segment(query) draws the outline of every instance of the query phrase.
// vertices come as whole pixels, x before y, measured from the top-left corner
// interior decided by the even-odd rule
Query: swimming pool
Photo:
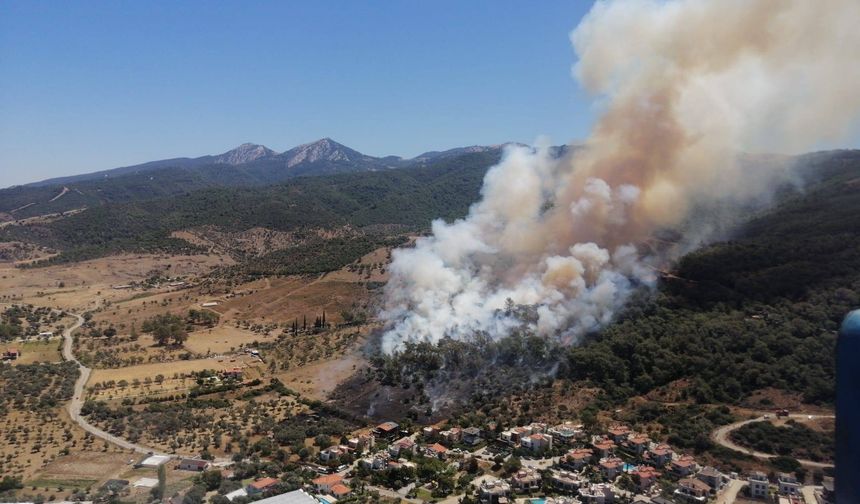
[[[628,463],[624,463],[622,468],[623,472],[631,472],[636,469],[637,466]]]

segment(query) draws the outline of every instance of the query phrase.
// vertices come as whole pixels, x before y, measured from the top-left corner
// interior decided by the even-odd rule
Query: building
[[[800,495],[801,484],[798,482],[797,478],[790,474],[784,473],[780,473],[777,477],[778,493],[785,495]]]
[[[248,495],[247,491],[244,487],[239,489],[235,490],[224,495],[230,502],[239,497],[247,497]]]
[[[581,488],[579,492],[582,502],[586,504],[610,504],[614,502],[615,493],[610,485],[602,484],[591,484],[585,487]]]
[[[362,453],[374,447],[375,443],[375,438],[371,435],[363,434],[356,437],[352,438],[348,440],[348,445],[349,449],[357,452]]]
[[[679,477],[686,477],[695,473],[698,469],[698,465],[695,460],[691,455],[682,455],[671,462],[671,472]]]
[[[285,493],[256,501],[256,503],[263,504],[319,504],[319,501],[303,490],[297,490]]]
[[[389,458],[386,453],[379,453],[371,457],[367,457],[363,458],[359,461],[360,466],[365,469],[371,471],[380,471],[386,469],[388,466]]]
[[[183,459],[180,461],[179,468],[180,470],[195,471],[205,471],[209,466],[209,462],[205,460],[193,459]]]
[[[162,465],[168,462],[172,458],[165,455],[150,455],[142,460],[136,465],[137,467],[152,468],[157,468]]]
[[[4,352],[2,356],[3,360],[16,360],[22,355],[20,350],[16,348],[10,348]]]
[[[399,434],[399,424],[389,421],[378,425],[373,431],[373,434],[377,437],[385,439],[392,439]]]
[[[686,478],[679,480],[677,488],[674,493],[681,499],[691,502],[702,503],[706,502],[711,490],[710,486],[698,479],[692,478]]]
[[[761,499],[767,498],[769,491],[769,481],[766,475],[763,472],[757,471],[750,474],[748,478],[748,485],[751,497]]]
[[[668,444],[661,443],[652,446],[646,454],[647,460],[656,467],[664,467],[672,460],[673,452],[671,448]]]
[[[271,477],[266,477],[254,481],[246,486],[246,490],[249,495],[257,495],[271,489],[280,482],[279,480]]]
[[[594,450],[597,457],[601,458],[605,458],[610,456],[613,452],[616,446],[615,442],[609,439],[602,438],[598,438],[592,441],[592,447]]]
[[[403,453],[408,452],[413,454],[417,453],[417,445],[415,441],[410,437],[405,437],[396,441],[390,445],[388,450],[390,455],[394,457],[398,457]]]
[[[511,486],[506,482],[502,480],[485,480],[478,489],[479,501],[483,504],[508,504],[511,496]]]
[[[609,428],[608,433],[608,437],[613,440],[616,444],[620,444],[626,441],[631,432],[630,428],[624,425],[616,425]]]
[[[608,480],[612,481],[621,474],[624,465],[624,461],[617,457],[608,457],[610,458],[601,459],[599,463],[599,467],[601,475]]]
[[[463,440],[463,428],[455,427],[444,431],[443,430],[440,434],[441,441],[449,447],[459,443]]]
[[[447,458],[447,454],[448,450],[445,446],[438,443],[434,443],[436,444],[426,446],[424,450],[425,454],[430,457],[435,457],[443,460]]]
[[[421,429],[421,433],[423,438],[427,440],[432,440],[436,439],[440,432],[440,429],[434,426],[427,426]]]
[[[510,477],[511,488],[519,492],[527,492],[539,489],[541,486],[542,478],[539,472],[530,468],[522,468]]]
[[[553,437],[554,442],[565,445],[569,445],[584,435],[583,426],[580,424],[575,424],[571,422],[564,422],[564,423],[554,426],[548,429],[547,433]]]
[[[335,498],[340,499],[345,497],[350,494],[352,490],[347,486],[342,483],[338,483],[331,487],[330,495],[334,496]]]
[[[650,488],[657,480],[661,473],[651,466],[643,466],[645,465],[639,467],[631,473],[642,492]]]
[[[481,431],[478,427],[470,427],[463,430],[463,442],[468,445],[473,446],[481,443],[482,440]]]
[[[705,483],[715,492],[721,490],[728,482],[728,478],[715,468],[710,466],[703,467],[696,475],[696,478]]]
[[[241,380],[243,377],[243,372],[242,368],[236,367],[228,368],[224,369],[221,373],[222,378],[229,378]]]
[[[641,434],[637,434],[629,437],[627,441],[627,445],[632,452],[639,456],[643,456],[650,444],[650,440],[647,435]]]
[[[339,474],[330,474],[321,476],[312,480],[312,483],[316,492],[324,494],[331,494],[334,486],[343,484],[344,477]]]
[[[592,460],[594,455],[593,450],[586,448],[577,448],[568,451],[561,461],[562,465],[563,465],[574,470],[580,470]]]
[[[344,445],[336,445],[325,449],[320,452],[319,457],[322,462],[326,462],[334,460],[338,460],[342,457],[346,455],[351,451],[349,447]]]
[[[585,483],[579,474],[570,471],[552,470],[550,473],[550,482],[554,488],[571,493],[577,492],[581,486]]]
[[[521,444],[522,447],[529,450],[534,453],[542,453],[552,449],[553,437],[547,434],[538,433],[536,434],[532,434],[522,439]]]

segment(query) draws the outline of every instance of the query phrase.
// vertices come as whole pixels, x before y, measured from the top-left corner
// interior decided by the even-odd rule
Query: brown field
[[[159,374],[169,378],[177,374],[181,375],[208,369],[220,370],[226,367],[248,367],[258,362],[248,356],[238,356],[233,363],[233,358],[213,358],[138,365],[124,368],[108,369],[94,369],[88,382],[88,387],[97,382],[114,380],[115,381],[125,380],[130,382],[135,379],[143,380],[147,378],[153,378]]]
[[[200,354],[210,352],[214,354],[226,354],[231,353],[242,346],[252,346],[255,342],[272,341],[277,338],[275,334],[266,335],[227,325],[221,325],[212,329],[204,329],[191,333],[188,340],[184,345],[189,351]]]
[[[154,271],[166,272],[173,277],[195,278],[209,272],[212,268],[232,262],[228,258],[211,255],[177,256],[142,254],[124,254],[77,263],[33,269],[18,269],[11,263],[0,263],[0,291],[15,301],[80,311],[92,308],[102,300],[115,301],[126,299],[140,291],[112,289],[116,285],[122,285],[145,280]]]
[[[81,480],[91,479],[85,475],[73,477],[42,478],[41,474],[56,461],[64,457],[60,452],[67,447],[73,455],[82,451],[97,451],[106,456],[118,452],[119,448],[107,446],[107,452],[102,452],[106,444],[87,435],[70,421],[64,408],[57,407],[52,414],[45,415],[29,411],[12,411],[0,418],[0,429],[4,434],[4,441],[0,446],[0,474],[20,476],[25,482],[34,478],[58,480],[41,482],[37,486],[55,488],[63,485],[62,480],[74,479]]]
[[[78,451],[59,457],[47,465],[34,479],[41,480],[90,480],[103,481],[117,476],[140,458],[139,454],[124,452]]]
[[[226,300],[214,310],[228,319],[256,320],[266,322],[289,323],[297,319],[301,322],[304,316],[311,322],[325,310],[328,323],[342,323],[341,312],[357,304],[366,303],[370,293],[363,284],[354,282],[331,280],[326,276],[316,278],[292,277],[271,279],[270,285],[242,296]]]
[[[336,389],[337,385],[351,376],[361,367],[366,366],[366,362],[356,351],[335,359],[317,362],[273,375],[279,379],[289,388],[311,399],[324,400]]]
[[[46,341],[33,341],[5,344],[0,347],[0,352],[4,352],[10,348],[16,348],[23,353],[17,360],[11,362],[12,365],[23,364],[31,364],[37,362],[58,362],[62,360],[59,348],[62,343],[61,339],[56,338]]]

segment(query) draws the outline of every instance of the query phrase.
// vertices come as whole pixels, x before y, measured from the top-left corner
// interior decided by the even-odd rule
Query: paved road
[[[136,444],[110,434],[92,425],[80,414],[84,401],[84,388],[91,374],[91,369],[83,365],[75,358],[72,350],[73,346],[73,340],[72,333],[83,325],[84,321],[82,316],[67,312],[78,320],[63,332],[64,343],[62,351],[62,355],[65,360],[76,363],[80,371],[80,375],[75,384],[73,397],[68,406],[68,412],[72,420],[82,428],[96,437],[105,440],[123,448],[146,454],[150,452],[157,454],[165,454],[145,446]]]
[[[733,423],[718,428],[712,432],[711,439],[715,442],[727,448],[761,459],[769,459],[777,455],[768,453],[760,452],[741,446],[733,442],[730,437],[731,432],[747,424],[769,420],[770,414],[751,419]],[[824,468],[832,468],[834,464],[818,462],[809,460],[799,460],[800,464],[806,467],[819,469]],[[835,415],[824,415],[792,414],[788,417],[799,420],[804,420],[820,418],[835,418]]]

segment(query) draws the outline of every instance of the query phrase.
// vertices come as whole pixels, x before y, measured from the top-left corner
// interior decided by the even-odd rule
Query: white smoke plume
[[[570,36],[579,59],[573,71],[580,84],[595,95],[602,113],[583,147],[558,160],[545,148],[511,147],[485,177],[480,201],[472,206],[467,217],[452,223],[434,221],[431,236],[419,239],[414,248],[394,251],[382,318],[388,322],[382,348],[389,353],[408,341],[437,341],[444,337],[470,338],[477,330],[499,339],[524,324],[539,334],[568,342],[609,322],[636,285],[653,285],[656,280],[652,266],[662,258],[642,246],[660,229],[679,227],[693,207],[727,200],[739,203],[765,193],[776,180],[774,170],[755,170],[736,161],[739,152],[772,151],[797,152],[835,141],[856,125],[860,103],[860,3],[856,0],[619,0],[598,2]],[[511,312],[510,301],[533,308],[533,315],[524,321]]]

